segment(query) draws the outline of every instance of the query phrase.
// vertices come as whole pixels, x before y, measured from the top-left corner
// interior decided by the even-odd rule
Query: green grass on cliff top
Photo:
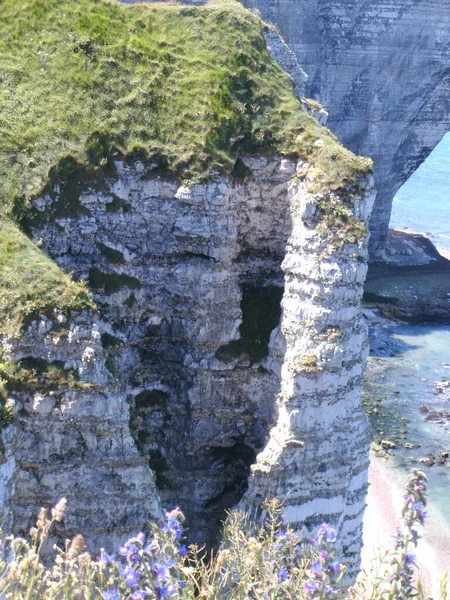
[[[7,219],[3,218],[0,222],[0,255],[1,259],[0,274],[0,333],[14,334],[23,323],[24,318],[51,311],[55,308],[65,312],[70,309],[80,310],[87,307],[94,308],[89,292],[79,283],[74,281],[67,275],[34,244]]]
[[[114,152],[139,157],[156,157],[168,172],[187,181],[202,180],[213,167],[231,174],[237,150],[229,140],[239,136],[240,151],[255,154],[277,150],[287,153],[298,153],[312,161],[325,187],[342,187],[370,169],[370,161],[355,156],[338,144],[336,138],[301,109],[289,78],[268,55],[259,18],[232,0],[212,3],[199,7],[164,4],[124,5],[111,0],[0,0],[0,213],[13,215],[28,208],[30,200],[45,188],[52,167],[69,156],[94,171],[109,163]],[[7,285],[0,308],[0,318],[26,306],[30,281],[34,281],[34,302],[41,306],[49,304],[51,295],[58,296],[69,284],[50,261],[43,267],[43,256],[39,255],[43,272],[42,287],[37,285],[39,278],[28,279],[38,253],[7,225],[1,225],[9,237],[17,235],[17,257],[30,268],[16,271],[15,288]],[[4,257],[8,247],[3,240],[0,250],[1,278],[10,277]],[[313,145],[319,137],[325,142],[321,147]]]
[[[104,157],[92,150],[88,141],[95,132],[101,132],[126,153],[137,146],[164,157],[170,170],[184,178],[195,179],[205,176],[213,166],[229,172],[233,168],[236,151],[230,146],[230,138],[243,135],[242,146],[253,153],[275,149],[312,154],[312,141],[322,136],[326,149],[316,149],[316,163],[321,163],[331,185],[337,185],[368,169],[368,160],[359,159],[341,147],[330,133],[303,111],[294,95],[291,82],[270,57],[267,51],[259,19],[236,2],[230,1],[196,7],[162,4],[123,5],[113,0],[3,0],[0,4],[0,194],[2,205],[9,208],[18,196],[30,196],[39,192],[46,182],[49,169],[61,157],[69,154],[81,161],[101,161]]]

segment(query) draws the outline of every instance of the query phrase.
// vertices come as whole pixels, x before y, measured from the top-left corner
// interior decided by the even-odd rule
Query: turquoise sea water
[[[373,358],[368,370],[369,379],[365,390],[378,395],[385,407],[390,407],[405,420],[406,437],[405,442],[420,444],[420,448],[407,449],[400,445],[394,453],[394,459],[399,471],[399,480],[416,465],[424,469],[429,479],[430,512],[450,537],[450,460],[446,465],[427,467],[417,462],[431,452],[436,456],[443,451],[450,451],[450,418],[444,425],[425,421],[425,414],[418,409],[423,404],[430,409],[450,413],[450,387],[442,394],[436,394],[436,383],[445,380],[450,381],[450,326],[434,325],[403,325],[393,327],[391,333],[398,346],[393,357]],[[408,227],[414,231],[426,232],[436,246],[450,249],[450,132],[428,158],[399,191],[394,202],[391,223],[391,227]],[[450,567],[450,553],[447,561]]]
[[[408,227],[416,231],[431,233],[429,237],[436,246],[441,246],[450,250],[450,133],[448,133],[427,159],[402,187],[398,192],[393,204],[391,220],[391,227]]]
[[[436,387],[439,382],[450,380],[450,327],[435,325],[401,325],[392,327],[391,332],[395,356],[378,358],[371,358],[368,369],[369,379],[366,383],[366,391],[381,401],[381,411],[388,411],[405,419],[401,426],[406,430],[405,437],[393,454],[393,460],[399,471],[399,480],[404,480],[404,475],[416,467],[425,471],[429,480],[429,490],[432,501],[431,506],[435,518],[439,520],[450,538],[450,462],[444,465],[425,466],[420,463],[420,459],[426,459],[430,452],[436,457],[442,452],[450,452],[450,418],[441,424],[425,420],[426,414],[420,411],[420,406],[425,405],[429,411],[438,411],[450,413],[450,388],[445,388],[443,393],[436,393]],[[406,449],[403,443],[418,444],[419,448]]]

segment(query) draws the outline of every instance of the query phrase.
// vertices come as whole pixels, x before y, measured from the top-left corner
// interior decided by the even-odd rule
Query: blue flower
[[[105,563],[106,564],[113,562],[113,557],[107,554],[107,552],[103,549],[101,549],[101,561]]]
[[[328,558],[329,554],[326,550],[321,550],[319,554],[320,558],[324,561]]]
[[[125,580],[126,578],[126,583],[132,588],[137,586],[140,575],[139,573],[130,569],[128,569],[126,575]]]
[[[178,551],[181,556],[183,556],[187,553],[187,549],[185,544],[182,544],[179,548],[179,550]]]
[[[321,573],[321,567],[319,561],[315,561],[311,564],[310,569],[315,576],[319,576]]]
[[[304,583],[304,590],[307,592],[312,593],[318,590],[318,586],[316,582],[312,581],[307,581],[305,582]]]
[[[279,578],[282,582],[283,581],[287,579],[289,575],[287,570],[285,567],[281,567],[279,571]]]
[[[142,590],[137,590],[131,595],[131,599],[134,600],[141,600],[141,599],[149,596],[149,594],[147,591],[140,589]]]
[[[102,592],[102,596],[103,600],[120,600],[120,598],[117,592],[117,588],[111,588],[113,589],[106,590]]]
[[[340,573],[341,567],[340,561],[337,559],[333,560],[335,561],[330,562],[327,566],[327,570],[334,573]]]
[[[405,564],[409,566],[413,564],[416,557],[412,554],[406,554],[404,557]]]
[[[332,543],[336,542],[337,538],[337,534],[335,530],[331,528],[327,531],[326,538],[327,542]]]
[[[167,573],[167,569],[166,569],[165,565],[158,563],[154,563],[151,568],[156,577],[161,578],[165,578]]]
[[[166,595],[170,595],[175,593],[176,591],[176,589],[174,585],[172,584],[168,584],[163,586],[159,589],[159,592],[161,597],[165,597]]]

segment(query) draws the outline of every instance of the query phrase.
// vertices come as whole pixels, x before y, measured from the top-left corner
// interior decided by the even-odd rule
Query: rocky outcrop
[[[260,0],[244,0],[244,5],[260,10],[264,18],[276,24],[291,49],[295,52],[302,67],[308,75],[306,94],[320,101],[329,113],[328,125],[345,145],[357,153],[373,158],[377,195],[371,222],[371,250],[374,257],[382,257],[385,246],[392,202],[395,193],[424,160],[450,126],[450,83],[448,57],[450,46],[450,4],[443,0],[404,0],[400,3],[389,0],[312,0],[307,2]]]
[[[366,266],[366,221],[373,196],[372,183],[364,178],[346,192],[309,192],[314,180],[313,166],[276,155],[263,158],[240,158],[236,170],[243,175],[238,181],[213,173],[208,183],[188,186],[164,179],[153,171],[154,165],[116,163],[116,174],[107,180],[101,191],[87,190],[79,196],[78,212],[60,213],[65,186],[56,185],[36,201],[34,235],[60,266],[89,283],[101,317],[82,337],[93,350],[98,368],[91,383],[102,388],[70,391],[66,413],[46,400],[46,436],[64,449],[63,429],[73,427],[79,439],[59,454],[44,444],[39,453],[62,467],[52,475],[59,487],[68,486],[69,502],[81,477],[72,478],[77,469],[98,469],[101,489],[106,465],[125,477],[130,469],[133,488],[147,491],[132,522],[159,511],[151,480],[142,460],[154,471],[159,498],[166,507],[178,504],[187,515],[192,541],[216,543],[223,512],[242,499],[256,455],[260,453],[243,503],[255,512],[262,494],[288,497],[286,520],[312,529],[318,519],[333,522],[342,531],[346,555],[352,560],[356,554],[366,481],[368,438],[360,401],[360,376],[366,352],[366,332],[360,321],[358,308]],[[75,370],[88,350],[78,347],[79,359],[71,359],[71,345],[65,341],[54,354],[39,333],[31,331],[30,338],[50,362],[56,357]],[[38,496],[35,487],[47,481],[41,477],[21,489],[23,511],[12,515],[12,526]],[[10,349],[11,358],[34,355],[26,336]],[[32,436],[22,451],[7,444],[10,461],[24,461],[23,454],[35,448]],[[23,431],[35,431],[40,418],[27,409],[20,421]],[[115,459],[95,456],[96,445],[105,443]],[[110,481],[123,505],[123,483]],[[19,486],[9,485],[9,507],[14,502]],[[117,458],[119,439],[126,459],[122,466]],[[41,473],[36,449],[31,473]],[[89,413],[85,428],[78,421]],[[132,449],[127,421],[136,446]],[[26,464],[21,471],[31,477]]]
[[[283,518],[293,526],[311,532],[324,521],[332,524],[338,529],[342,552],[350,563],[350,574],[357,566],[361,547],[362,523],[367,485],[369,430],[360,398],[363,367],[368,353],[367,333],[360,309],[360,304],[367,267],[367,236],[352,244],[330,239],[330,233],[317,225],[317,203],[301,186],[292,186],[290,207],[293,225],[282,266],[285,276],[285,290],[282,302],[281,328],[272,334],[273,356],[282,361],[277,423],[270,432],[269,442],[257,458],[242,505],[250,513],[258,515],[262,510],[261,501],[268,497],[284,498]],[[369,216],[375,196],[368,181],[366,194],[354,202],[354,214],[366,221]]]
[[[2,360],[13,362],[32,377],[21,385],[16,380],[8,401],[14,415],[12,424],[1,433],[5,452],[0,465],[0,495],[3,530],[25,535],[35,523],[36,513],[40,506],[53,506],[63,496],[67,497],[68,504],[63,523],[55,532],[67,538],[82,532],[92,549],[103,547],[111,550],[151,520],[161,520],[162,513],[152,473],[145,460],[138,452],[129,430],[129,411],[125,396],[106,369],[97,318],[89,313],[75,315],[69,320],[61,314],[31,322],[20,338],[2,338]]]

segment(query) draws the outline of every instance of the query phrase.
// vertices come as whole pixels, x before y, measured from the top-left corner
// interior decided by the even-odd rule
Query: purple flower
[[[319,561],[315,561],[311,564],[310,569],[314,575],[315,577],[320,576],[321,572],[321,567]]]
[[[320,558],[324,561],[328,558],[329,554],[326,550],[321,550],[319,554]]]
[[[178,551],[181,556],[183,556],[187,553],[187,549],[185,544],[182,544],[179,548],[179,550]]]
[[[156,577],[161,578],[165,578],[167,573],[167,569],[166,569],[165,565],[158,563],[154,563],[151,568]]]
[[[130,569],[128,569],[125,579],[126,579],[126,583],[132,588],[137,586],[140,575],[139,573]]]
[[[149,596],[149,593],[144,590],[140,589],[142,590],[137,590],[131,595],[131,599],[134,600],[141,600],[141,599]]]
[[[137,540],[143,545],[145,543],[146,537],[144,533],[142,532],[140,532],[137,536]]]
[[[176,517],[170,517],[166,522],[163,527],[163,531],[167,532],[168,533],[172,533],[178,539],[181,537],[182,533],[182,529],[180,523]]]
[[[340,573],[341,567],[340,561],[337,559],[333,560],[335,561],[330,562],[327,566],[327,570],[334,573]]]
[[[159,592],[161,597],[165,597],[167,595],[171,595],[175,593],[176,591],[176,589],[174,585],[172,584],[168,584],[163,586],[159,589]]]
[[[336,542],[337,538],[337,534],[335,530],[330,528],[327,533],[326,536],[326,538],[327,542],[332,543]]]
[[[308,582],[307,580],[305,583],[304,581],[304,590],[309,593],[312,593],[318,590],[318,586],[316,582],[312,581]]]
[[[102,596],[103,600],[120,600],[120,598],[117,592],[117,588],[111,588],[113,589],[106,590],[102,592]]]
[[[406,554],[404,557],[405,564],[409,566],[413,564],[416,557],[412,554]]]
[[[153,538],[150,543],[144,548],[145,551],[151,553],[156,551],[159,550],[159,546],[157,542]]]
[[[281,567],[279,571],[279,578],[282,582],[283,581],[287,579],[289,575],[287,570],[285,567]]]
[[[422,506],[420,502],[414,502],[412,506],[413,509],[418,512],[419,511],[421,510]]]
[[[107,554],[105,550],[103,549],[101,549],[101,561],[105,563],[106,564],[113,562],[113,557]]]

